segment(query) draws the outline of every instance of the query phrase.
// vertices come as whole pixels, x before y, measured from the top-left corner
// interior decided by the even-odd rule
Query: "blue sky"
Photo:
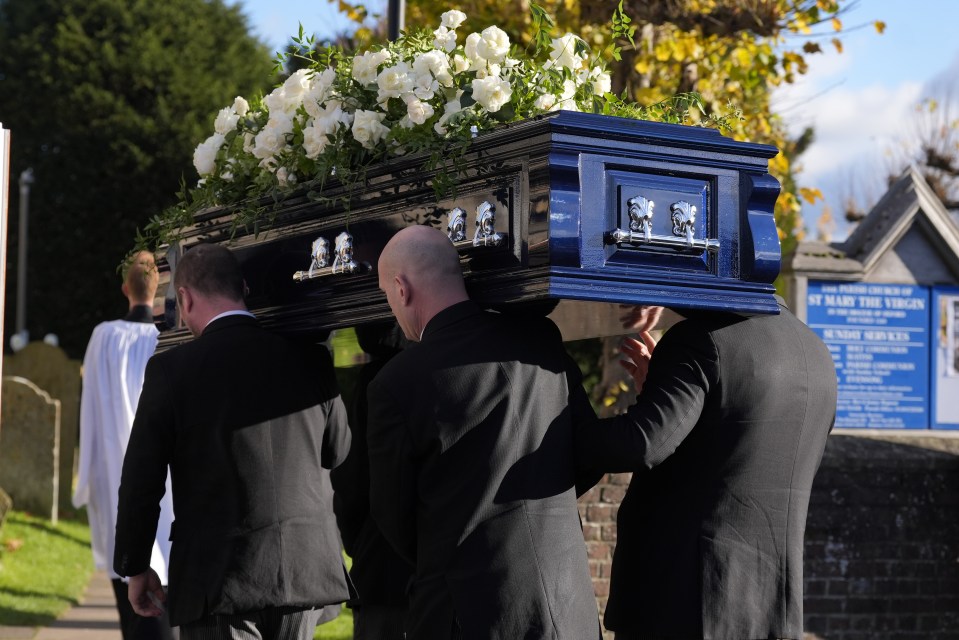
[[[790,130],[797,134],[809,125],[816,129],[816,142],[802,158],[801,185],[821,188],[837,222],[832,239],[842,239],[849,232],[841,217],[842,201],[850,196],[864,203],[874,202],[883,193],[884,178],[909,140],[916,105],[924,98],[936,94],[936,87],[952,82],[955,102],[959,100],[959,0],[847,0],[841,3],[851,9],[842,19],[847,32],[842,37],[844,53],[836,53],[826,38],[821,42],[826,54],[807,57],[811,71],[794,85],[776,93],[773,107],[784,117]],[[325,36],[348,27],[348,22],[337,13],[335,0],[235,0],[245,11],[255,32],[272,48],[280,50],[301,23],[307,32]],[[805,219],[812,235],[823,204],[804,208]],[[366,4],[371,11],[385,12],[386,0],[368,0]],[[885,34],[878,35],[870,24],[877,19],[887,23]]]
[[[828,54],[808,57],[811,71],[797,83],[777,93],[773,105],[795,135],[807,126],[815,127],[816,143],[799,159],[803,167],[800,183],[821,189],[838,222],[833,239],[842,239],[849,233],[841,213],[844,199],[851,197],[864,204],[873,203],[884,193],[886,175],[902,161],[903,151],[913,138],[917,105],[926,97],[942,98],[947,86],[952,85],[953,101],[959,100],[959,38],[955,37],[959,16],[959,2],[952,0],[861,0],[842,21],[847,28],[880,20],[886,23],[886,32],[879,36],[871,26],[853,30],[843,37],[843,54],[829,50]],[[812,234],[823,207],[822,203],[803,209],[807,224]],[[952,104],[954,118],[959,104]]]

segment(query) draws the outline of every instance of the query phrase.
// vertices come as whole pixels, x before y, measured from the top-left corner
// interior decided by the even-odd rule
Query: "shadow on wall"
[[[804,598],[806,638],[828,640],[896,640],[917,638],[941,640],[959,638],[959,437],[953,432],[918,431],[914,434],[843,431],[831,434],[811,497],[805,539]]]

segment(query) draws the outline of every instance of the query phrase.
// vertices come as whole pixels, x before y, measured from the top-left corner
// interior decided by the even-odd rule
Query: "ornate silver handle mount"
[[[636,196],[627,200],[627,210],[630,220],[629,231],[617,228],[605,234],[605,244],[659,246],[685,250],[706,250],[712,253],[718,253],[721,243],[716,239],[698,239],[694,237],[695,231],[696,207],[685,201],[679,201],[670,205],[673,236],[657,235],[652,234],[652,219],[655,202],[642,196]]]
[[[371,270],[370,265],[366,263],[356,262],[353,257],[353,236],[345,231],[337,235],[335,242],[333,262],[329,263],[330,254],[329,249],[329,242],[323,237],[318,237],[313,243],[311,253],[312,259],[309,269],[305,271],[298,271],[293,274],[293,280],[299,282],[339,274],[354,274],[365,273]]]
[[[458,206],[448,212],[447,235],[456,248],[467,247],[492,246],[500,246],[505,240],[505,234],[497,233],[495,229],[495,206],[487,201],[483,201],[476,209],[476,228],[472,239],[467,239],[467,212]]]

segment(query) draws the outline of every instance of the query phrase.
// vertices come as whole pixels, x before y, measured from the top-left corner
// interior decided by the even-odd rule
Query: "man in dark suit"
[[[390,359],[409,344],[394,321],[357,326],[355,330],[358,344],[371,359],[361,367],[349,408],[349,417],[352,439],[348,458],[330,474],[334,490],[334,509],[344,548],[352,560],[350,575],[359,593],[359,601],[352,603],[355,640],[404,640],[408,585],[414,568],[399,555],[385,539],[371,516],[369,499],[370,471],[366,438],[368,418],[368,385]]]
[[[819,338],[783,306],[778,315],[746,317],[720,313],[694,313],[668,330],[657,346],[646,330],[625,349],[639,369],[631,367],[641,392],[625,414],[604,421],[577,445],[585,463],[608,472],[635,472],[619,510],[617,537],[605,623],[618,640],[679,639],[745,640],[802,637],[803,538],[810,491],[836,412],[837,379],[831,354]]]
[[[391,544],[417,568],[409,593],[408,639],[539,639],[596,640],[601,633],[577,508],[574,469],[573,431],[578,423],[595,420],[574,364],[565,353],[558,330],[548,319],[488,313],[467,298],[457,252],[443,232],[425,226],[410,226],[395,234],[379,258],[379,284],[407,338],[416,342],[389,361],[370,385],[368,439],[371,477],[370,498],[372,515]]]
[[[154,356],[146,367],[145,380],[122,470],[114,566],[120,576],[130,576],[129,595],[135,612],[150,617],[162,612],[155,600],[165,597],[148,563],[168,464],[171,471],[175,514],[167,602],[171,623],[180,626],[182,640],[231,638],[310,639],[324,606],[342,602],[351,596],[331,506],[328,474],[348,453],[350,436],[328,353],[324,348],[297,344],[263,330],[242,302],[245,287],[237,259],[224,247],[201,244],[189,250],[179,261],[174,278],[180,316],[196,340]]]

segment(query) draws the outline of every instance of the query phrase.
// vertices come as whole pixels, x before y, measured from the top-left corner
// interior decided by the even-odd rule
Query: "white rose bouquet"
[[[461,33],[466,15],[457,9],[445,12],[437,29],[412,31],[385,45],[350,56],[336,48],[316,49],[312,38],[294,38],[299,50],[279,57],[280,64],[294,58],[306,64],[267,96],[248,100],[240,97],[216,115],[213,134],[196,148],[193,161],[200,178],[196,188],[181,192],[182,203],[165,217],[166,231],[190,222],[192,212],[213,205],[234,204],[270,194],[277,200],[297,187],[321,198],[327,179],[334,175],[341,184],[354,186],[362,181],[366,167],[394,156],[423,152],[425,169],[435,171],[434,186],[440,192],[455,184],[455,167],[472,137],[497,125],[563,109],[687,123],[691,108],[703,110],[696,95],[679,96],[680,105],[642,107],[610,93],[611,80],[600,57],[579,37],[569,33],[553,39],[551,18],[539,7],[532,4],[534,31],[530,50],[521,51],[498,26],[490,26],[478,33]],[[614,36],[631,38],[632,28],[625,30],[621,5],[613,17]]]

